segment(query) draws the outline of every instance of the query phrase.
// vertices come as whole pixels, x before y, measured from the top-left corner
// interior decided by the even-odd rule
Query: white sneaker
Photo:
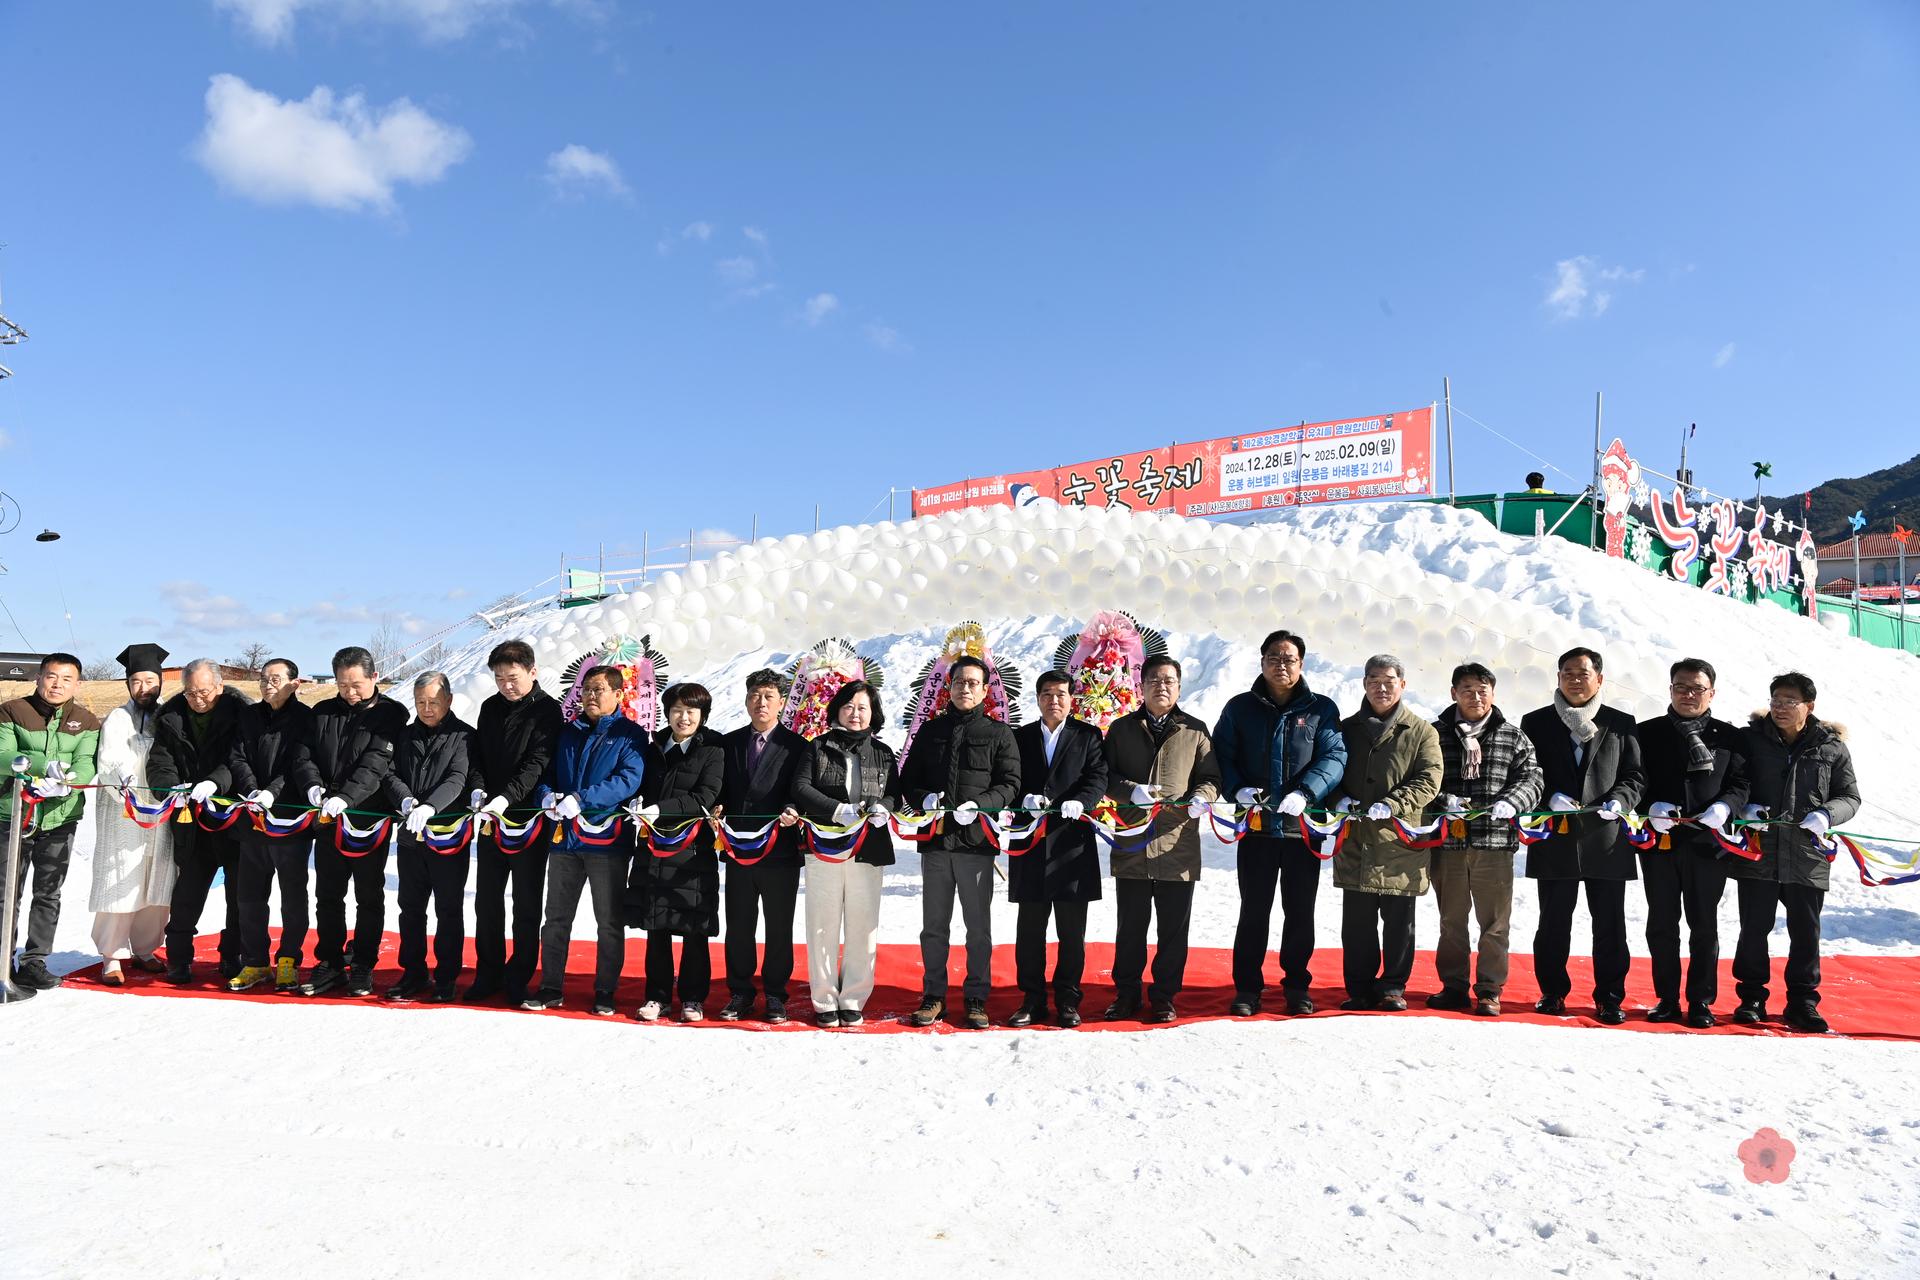
[[[647,1001],[636,1012],[636,1018],[644,1022],[654,1022],[659,1019],[663,1011],[663,1007],[660,1001]]]
[[[682,1022],[693,1023],[702,1021],[705,1015],[702,1005],[697,1003],[682,1003],[680,1010],[680,1018]]]

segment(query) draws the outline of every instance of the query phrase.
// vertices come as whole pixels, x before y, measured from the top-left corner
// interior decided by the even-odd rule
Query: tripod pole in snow
[[[13,986],[11,979],[17,910],[22,835],[24,778],[17,771],[11,779],[12,803],[5,860],[4,891],[5,914],[0,919],[0,953],[4,953],[6,970],[0,973],[0,1007],[21,1001],[34,993]]]

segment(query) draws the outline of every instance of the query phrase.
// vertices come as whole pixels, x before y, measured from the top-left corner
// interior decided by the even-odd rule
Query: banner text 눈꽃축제
[[[1432,406],[1389,414],[1301,425],[1113,455],[1073,465],[975,478],[912,492],[913,515],[922,516],[971,507],[1016,505],[1032,495],[1076,506],[1109,506],[1201,516],[1360,500],[1432,496],[1434,485]]]

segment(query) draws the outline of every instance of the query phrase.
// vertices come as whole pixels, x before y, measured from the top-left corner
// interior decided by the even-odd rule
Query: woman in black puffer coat
[[[710,939],[719,933],[720,874],[711,825],[702,825],[697,836],[676,852],[659,857],[642,838],[632,866],[627,896],[627,923],[648,933],[645,957],[645,1001],[638,1014],[643,1021],[656,1020],[676,993],[674,939],[682,939],[677,988],[682,1021],[701,1021],[711,981]],[[702,819],[719,799],[724,777],[724,752],[721,737],[705,726],[712,700],[708,690],[697,683],[671,685],[664,695],[668,725],[653,737],[642,786],[643,816],[669,835],[688,821]]]

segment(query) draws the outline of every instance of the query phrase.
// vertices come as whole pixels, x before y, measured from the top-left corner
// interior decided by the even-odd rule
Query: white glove
[[[54,781],[71,781],[71,775],[65,762],[56,759],[45,762],[44,775],[47,779]]]
[[[469,810],[480,811],[488,801],[488,794],[484,789],[476,788],[469,793]]]
[[[843,826],[853,823],[859,815],[859,811],[853,804],[844,802],[836,805],[831,816],[835,824]]]
[[[1679,807],[1669,802],[1655,801],[1649,807],[1649,823],[1656,832],[1662,834],[1669,833],[1675,825],[1674,815],[1679,812]]]
[[[866,817],[869,825],[877,828],[886,826],[890,819],[891,815],[886,805],[882,802],[876,800],[868,806]]]
[[[203,803],[214,795],[217,789],[216,784],[210,780],[204,780],[194,784],[188,794],[188,800],[193,803]]]
[[[1085,810],[1083,803],[1077,800],[1070,799],[1062,802],[1059,808],[1059,815],[1062,820],[1069,821],[1075,821],[1083,817]]]
[[[328,819],[338,819],[346,812],[348,805],[344,798],[337,796],[331,796],[324,799],[320,807],[321,817]]]
[[[1390,805],[1384,802],[1375,802],[1369,806],[1366,812],[1367,818],[1373,820],[1384,820],[1393,817],[1393,811]]]
[[[130,791],[134,789],[138,786],[138,780],[136,776],[132,774],[123,774],[120,785],[123,790]]]
[[[1696,819],[1699,824],[1716,829],[1724,828],[1731,815],[1730,805],[1717,801],[1708,806]]]
[[[1450,816],[1458,816],[1464,814],[1469,808],[1468,798],[1449,794],[1441,796],[1441,804],[1445,813]]]
[[[923,798],[921,808],[922,812],[931,812],[940,808],[944,793],[927,793]]]
[[[1031,793],[1024,796],[1021,803],[1021,807],[1031,813],[1035,813],[1047,809],[1050,805],[1050,799],[1044,795],[1036,793]]]
[[[1144,806],[1151,805],[1155,800],[1155,788],[1149,784],[1137,783],[1132,786],[1131,797],[1132,803],[1137,806]]]
[[[561,798],[555,809],[556,817],[561,820],[567,820],[578,818],[581,813],[581,805],[577,795],[568,794]]]
[[[1808,813],[1798,825],[1812,834],[1818,839],[1824,839],[1830,828],[1830,819],[1826,811],[1822,809],[1815,809]]]
[[[1598,808],[1598,816],[1609,821],[1621,821],[1624,815],[1617,798],[1608,797]]]
[[[629,807],[628,812],[633,819],[650,823],[658,819],[660,810],[657,804],[642,804],[636,800]]]
[[[1188,801],[1187,810],[1189,819],[1197,821],[1207,815],[1211,808],[1210,803],[1196,796]]]
[[[1768,812],[1768,806],[1750,803],[1744,806],[1742,812],[1742,819],[1747,822],[1757,822],[1766,820]]]
[[[310,788],[307,797],[310,806],[318,807],[323,803],[326,793],[323,787],[317,785]]]
[[[253,792],[245,798],[248,803],[263,811],[272,808],[275,802],[275,798],[272,792],[262,789]]]
[[[1571,797],[1561,792],[1556,792],[1549,798],[1549,807],[1552,811],[1565,813],[1577,810],[1581,807],[1579,803]]]
[[[1489,812],[1491,817],[1496,821],[1509,821],[1517,818],[1517,808],[1509,801],[1503,799],[1492,802]]]
[[[1251,807],[1258,804],[1261,792],[1259,788],[1249,786],[1240,788],[1235,795],[1235,801],[1242,806]]]
[[[71,789],[57,778],[48,777],[34,780],[29,786],[29,790],[42,799],[54,798],[70,794]]]
[[[502,817],[508,806],[508,802],[505,796],[494,796],[482,807],[481,812],[495,818]]]
[[[1235,806],[1233,802],[1225,800],[1216,800],[1207,807],[1214,818],[1224,821],[1232,821],[1235,817]]]
[[[1304,813],[1307,806],[1307,797],[1303,792],[1295,791],[1290,793],[1281,800],[1278,806],[1278,811],[1282,816],[1297,817]]]
[[[404,798],[399,806],[398,811],[399,815],[404,818],[410,815],[413,810],[417,807],[418,803],[414,797],[410,796]]]
[[[413,807],[406,811],[404,827],[408,834],[417,837],[421,836],[429,822],[435,815],[435,809],[413,803]]]
[[[1335,812],[1343,814],[1352,812],[1357,806],[1356,801],[1350,797],[1342,797],[1335,806]]]
[[[953,820],[963,826],[971,825],[979,816],[979,807],[974,801],[966,801],[953,810],[951,816]]]

